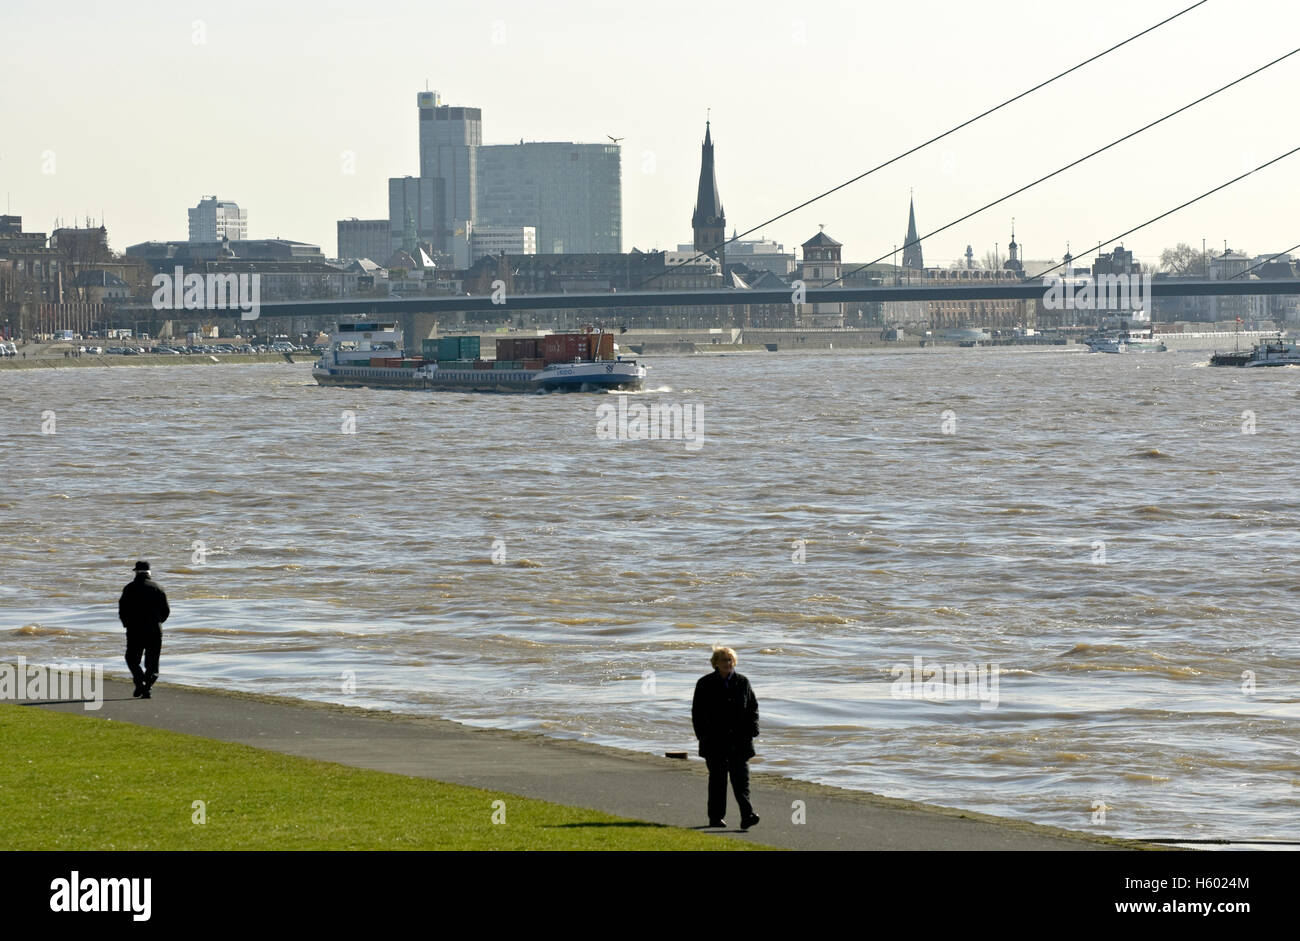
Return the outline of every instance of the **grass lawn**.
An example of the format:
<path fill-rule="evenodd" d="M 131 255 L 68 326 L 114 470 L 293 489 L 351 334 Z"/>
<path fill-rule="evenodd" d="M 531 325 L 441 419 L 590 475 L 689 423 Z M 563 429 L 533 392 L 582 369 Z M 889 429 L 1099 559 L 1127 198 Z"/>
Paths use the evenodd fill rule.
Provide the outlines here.
<path fill-rule="evenodd" d="M 290 756 L 183 734 L 28 706 L 4 705 L 0 707 L 0 738 L 7 754 L 0 764 L 0 850 L 679 850 L 737 850 L 760 848 L 742 841 L 499 793 Z M 200 800 L 206 822 L 198 823 Z"/>

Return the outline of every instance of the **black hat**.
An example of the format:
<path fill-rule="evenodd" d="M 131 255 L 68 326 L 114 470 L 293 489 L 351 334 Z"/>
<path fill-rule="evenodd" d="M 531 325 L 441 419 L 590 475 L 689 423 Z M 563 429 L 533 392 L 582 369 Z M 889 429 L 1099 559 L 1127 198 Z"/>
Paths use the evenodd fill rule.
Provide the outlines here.
<path fill-rule="evenodd" d="M 138 572 L 143 571 L 148 572 L 150 569 L 150 564 L 146 561 L 136 561 L 133 571 Z"/>

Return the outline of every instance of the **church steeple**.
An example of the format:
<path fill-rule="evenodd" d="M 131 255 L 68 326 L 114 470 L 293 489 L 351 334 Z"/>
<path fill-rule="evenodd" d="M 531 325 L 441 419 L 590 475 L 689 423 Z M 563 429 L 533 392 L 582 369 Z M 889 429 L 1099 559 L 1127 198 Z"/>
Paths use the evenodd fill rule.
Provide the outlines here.
<path fill-rule="evenodd" d="M 1023 272 L 1023 265 L 1018 256 L 1019 247 L 1015 240 L 1014 219 L 1013 217 L 1011 229 L 1011 241 L 1008 246 L 1009 250 L 1009 258 L 1004 267 L 1009 270 L 1019 272 Z"/>
<path fill-rule="evenodd" d="M 692 219 L 695 251 L 707 251 L 710 256 L 718 259 L 725 272 L 725 249 L 719 247 L 726 241 L 725 230 L 725 214 L 718 190 L 715 171 L 713 143 L 711 137 L 711 122 L 706 121 L 706 134 L 702 147 L 701 167 L 695 207 Z"/>
<path fill-rule="evenodd" d="M 914 211 L 914 200 L 909 195 L 909 214 L 908 227 L 903 250 L 902 267 L 918 270 L 924 269 L 924 265 L 921 245 L 919 241 Z"/>

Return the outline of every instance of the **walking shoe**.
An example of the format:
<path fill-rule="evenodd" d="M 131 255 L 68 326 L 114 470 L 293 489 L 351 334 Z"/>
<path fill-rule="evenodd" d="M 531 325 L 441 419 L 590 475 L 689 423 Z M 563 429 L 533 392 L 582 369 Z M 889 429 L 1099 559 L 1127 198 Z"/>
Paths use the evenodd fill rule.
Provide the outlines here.
<path fill-rule="evenodd" d="M 137 683 L 134 685 L 133 696 L 135 698 L 141 698 L 145 694 L 146 690 L 143 684 Z"/>
<path fill-rule="evenodd" d="M 719 819 L 714 820 L 710 820 L 709 825 L 710 828 L 726 828 L 727 824 L 726 824 L 725 820 Z"/>
<path fill-rule="evenodd" d="M 755 814 L 751 814 L 743 819 L 742 818 L 741 827 L 742 830 L 746 830 L 759 823 L 760 817 Z"/>
<path fill-rule="evenodd" d="M 140 698 L 145 699 L 151 699 L 151 693 L 149 689 L 145 688 L 139 695 Z"/>
<path fill-rule="evenodd" d="M 145 687 L 146 691 L 150 690 L 158 678 L 158 673 L 149 673 L 146 677 Z"/>

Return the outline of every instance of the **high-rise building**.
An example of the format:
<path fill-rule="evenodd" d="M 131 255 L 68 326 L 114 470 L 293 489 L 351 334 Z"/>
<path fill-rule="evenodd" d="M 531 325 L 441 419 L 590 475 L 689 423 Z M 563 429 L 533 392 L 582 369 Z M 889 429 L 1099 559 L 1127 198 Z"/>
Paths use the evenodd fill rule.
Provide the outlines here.
<path fill-rule="evenodd" d="M 621 151 L 617 145 L 558 142 L 521 142 L 517 144 L 483 146 L 478 149 L 478 198 L 475 218 L 477 226 L 535 226 L 538 254 L 621 253 Z"/>
<path fill-rule="evenodd" d="M 482 141 L 480 108 L 442 106 L 438 92 L 426 91 L 417 94 L 419 117 L 419 174 L 421 178 L 443 180 L 443 204 L 440 209 L 441 219 L 432 244 L 440 251 L 448 250 L 452 234 L 460 223 L 475 221 L 478 187 L 478 154 Z"/>
<path fill-rule="evenodd" d="M 371 220 L 352 219 L 337 221 L 337 259 L 344 260 L 367 258 L 382 264 L 392 252 L 391 221 L 387 219 Z"/>
<path fill-rule="evenodd" d="M 234 201 L 221 201 L 215 196 L 202 198 L 198 206 L 188 210 L 188 220 L 189 242 L 218 242 L 223 239 L 242 240 L 247 238 L 247 210 L 240 208 Z"/>
<path fill-rule="evenodd" d="M 706 133 L 702 146 L 701 166 L 697 190 L 697 198 L 692 218 L 695 251 L 706 251 L 712 257 L 718 260 L 725 274 L 725 214 L 718 190 L 714 162 L 714 147 L 711 139 L 710 122 L 706 121 Z"/>
<path fill-rule="evenodd" d="M 389 217 L 390 251 L 385 253 L 383 259 L 371 258 L 376 261 L 385 262 L 389 253 L 404 248 L 404 241 L 409 241 L 407 229 L 413 227 L 415 239 L 432 244 L 436 247 L 441 236 L 443 220 L 442 214 L 443 180 L 430 178 L 407 176 L 389 179 Z"/>

